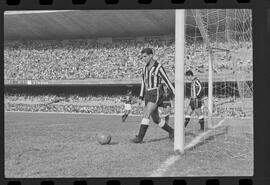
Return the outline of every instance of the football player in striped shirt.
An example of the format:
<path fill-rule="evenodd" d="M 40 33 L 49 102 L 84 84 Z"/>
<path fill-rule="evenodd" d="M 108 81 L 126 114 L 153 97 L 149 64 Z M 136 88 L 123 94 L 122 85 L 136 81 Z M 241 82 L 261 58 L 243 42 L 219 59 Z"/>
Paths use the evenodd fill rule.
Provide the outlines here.
<path fill-rule="evenodd" d="M 185 120 L 185 127 L 187 126 L 194 111 L 198 117 L 199 118 L 200 130 L 204 131 L 204 117 L 202 111 L 202 95 L 203 97 L 202 85 L 198 78 L 196 77 L 194 77 L 193 73 L 191 70 L 187 70 L 189 71 L 186 71 L 185 75 L 190 82 L 191 80 L 191 84 L 190 93 L 191 97 L 188 108 L 186 113 Z"/>
<path fill-rule="evenodd" d="M 141 52 L 142 61 L 146 64 L 143 70 L 143 72 L 141 84 L 140 99 L 145 101 L 145 104 L 143 118 L 141 122 L 139 132 L 134 139 L 130 140 L 135 143 L 142 143 L 148 127 L 149 126 L 150 118 L 151 117 L 154 123 L 158 124 L 162 129 L 169 133 L 169 138 L 172 140 L 174 136 L 174 130 L 168 124 L 165 120 L 160 118 L 159 114 L 158 107 L 162 102 L 162 97 L 164 92 L 161 85 L 162 79 L 166 85 L 173 95 L 174 97 L 175 92 L 174 88 L 167 75 L 162 65 L 157 62 L 157 61 L 153 59 L 153 50 L 150 48 L 144 48 Z"/>

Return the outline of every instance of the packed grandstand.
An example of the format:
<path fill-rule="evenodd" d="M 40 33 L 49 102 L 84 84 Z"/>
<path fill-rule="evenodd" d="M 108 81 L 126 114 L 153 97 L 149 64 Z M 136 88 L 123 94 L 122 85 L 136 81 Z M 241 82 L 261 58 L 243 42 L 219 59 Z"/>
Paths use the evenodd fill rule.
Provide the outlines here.
<path fill-rule="evenodd" d="M 139 58 L 139 53 L 143 47 L 149 47 L 154 48 L 156 59 L 164 65 L 169 76 L 173 77 L 175 63 L 174 59 L 175 49 L 174 40 L 163 40 L 156 39 L 143 41 L 131 40 L 118 40 L 111 43 L 99 43 L 85 40 L 65 41 L 41 41 L 9 42 L 5 43 L 5 51 L 4 55 L 5 65 L 5 79 L 34 80 L 76 80 L 99 79 L 135 79 L 140 78 L 143 64 Z M 205 74 L 208 70 L 208 54 L 204 50 L 203 44 L 186 44 L 185 66 L 200 74 Z M 216 52 L 216 61 L 214 67 L 214 72 L 222 74 L 232 72 L 236 66 L 240 67 L 242 72 L 249 73 L 252 71 L 252 54 L 248 55 L 245 60 L 234 63 L 231 62 L 231 56 L 230 52 Z M 227 49 L 228 51 L 245 50 L 250 53 L 252 46 L 250 42 L 246 42 L 241 44 L 235 45 L 228 43 L 219 43 L 219 48 Z"/>
<path fill-rule="evenodd" d="M 143 64 L 139 58 L 139 54 L 142 48 L 147 47 L 154 48 L 156 59 L 163 64 L 169 76 L 173 81 L 175 64 L 174 59 L 175 46 L 173 39 L 167 40 L 162 39 L 154 38 L 155 39 L 148 38 L 139 41 L 134 39 L 114 40 L 110 44 L 94 42 L 91 40 L 37 41 L 11 41 L 5 43 L 5 57 L 4 74 L 6 80 L 10 79 L 41 80 L 80 80 L 103 79 L 139 79 L 141 76 L 141 72 Z M 5 109 L 11 111 L 29 111 L 34 112 L 38 111 L 53 112 L 70 112 L 93 113 L 121 113 L 123 106 L 120 101 L 121 96 L 111 97 L 114 103 L 110 105 L 108 103 L 109 96 L 90 97 L 81 102 L 88 102 L 88 104 L 78 104 L 74 95 L 66 95 L 65 100 L 72 103 L 54 103 L 44 104 L 44 98 L 50 99 L 49 102 L 56 98 L 51 95 L 31 96 L 23 94 L 11 94 L 5 93 Z M 191 69 L 198 74 L 207 74 L 208 68 L 208 56 L 204 49 L 203 44 L 197 43 L 195 44 L 186 44 L 185 67 Z M 252 70 L 252 58 L 251 54 L 247 56 L 245 60 L 238 61 L 237 65 L 232 63 L 230 52 L 216 52 L 216 64 L 213 71 L 217 74 L 233 73 L 236 65 L 244 73 L 250 73 Z M 219 47 L 229 50 L 246 50 L 248 54 L 252 48 L 251 43 L 247 42 L 236 45 L 228 43 L 219 43 Z M 225 109 L 215 110 L 224 112 L 216 115 L 226 114 L 231 114 L 228 116 L 246 117 L 241 113 L 246 111 L 235 111 L 234 107 L 231 111 Z M 143 108 L 134 106 L 132 114 L 141 114 Z M 99 103 L 93 105 L 93 98 L 97 98 Z"/>
<path fill-rule="evenodd" d="M 39 112 L 60 112 L 79 113 L 83 113 L 114 114 L 121 114 L 124 109 L 124 105 L 121 101 L 122 96 L 118 95 L 103 95 L 95 96 L 91 95 L 83 97 L 76 95 L 68 95 L 68 94 L 60 96 L 52 95 L 39 95 L 17 94 L 5 94 L 5 111 L 16 111 Z M 226 105 L 222 106 L 214 107 L 213 116 L 222 117 L 239 117 L 243 118 L 248 117 L 252 117 L 253 113 L 252 106 L 252 100 L 250 99 L 243 102 L 239 99 L 233 100 L 232 98 L 231 102 L 226 102 Z M 131 113 L 135 115 L 141 115 L 143 112 L 143 107 L 133 104 Z M 227 98 L 215 98 L 214 101 L 217 102 L 222 102 L 227 101 Z M 188 104 L 188 98 L 185 101 L 186 107 Z M 203 110 L 207 116 L 207 108 Z M 132 98 L 136 99 L 137 95 Z M 174 114 L 173 108 L 171 113 Z M 234 105 L 237 104 L 237 107 Z M 231 103 L 231 105 L 227 105 Z"/>

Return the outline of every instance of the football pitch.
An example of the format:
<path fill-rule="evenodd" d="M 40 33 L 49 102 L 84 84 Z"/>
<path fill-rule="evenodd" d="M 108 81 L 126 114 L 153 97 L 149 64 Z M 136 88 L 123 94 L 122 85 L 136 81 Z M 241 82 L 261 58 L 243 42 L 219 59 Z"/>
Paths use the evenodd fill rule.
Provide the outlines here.
<path fill-rule="evenodd" d="M 213 131 L 206 137 L 202 139 L 194 146 L 185 151 L 185 155 L 176 155 L 173 151 L 173 142 L 169 140 L 168 134 L 152 122 L 146 134 L 144 143 L 140 144 L 134 144 L 129 141 L 137 134 L 141 117 L 139 116 L 131 116 L 127 118 L 126 122 L 121 122 L 121 116 L 117 115 L 68 114 L 56 113 L 33 113 L 5 112 L 5 174 L 6 178 L 17 177 L 23 178 L 40 177 L 125 177 L 174 176 L 249 176 L 253 175 L 253 119 L 226 119 L 221 127 Z M 200 134 L 198 120 L 193 118 L 186 129 L 185 138 L 186 145 L 192 142 Z M 108 145 L 101 145 L 96 142 L 96 133 L 105 132 L 112 134 L 112 142 Z M 169 124 L 173 126 L 174 119 L 172 117 Z M 222 120 L 218 118 L 214 120 L 216 124 Z"/>

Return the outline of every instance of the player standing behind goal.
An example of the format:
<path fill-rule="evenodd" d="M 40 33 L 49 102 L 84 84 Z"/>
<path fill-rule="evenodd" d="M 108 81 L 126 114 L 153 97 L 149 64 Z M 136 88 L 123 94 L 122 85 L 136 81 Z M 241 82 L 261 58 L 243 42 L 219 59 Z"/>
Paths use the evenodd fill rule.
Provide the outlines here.
<path fill-rule="evenodd" d="M 141 55 L 142 59 L 146 64 L 144 68 L 142 78 L 140 95 L 140 99 L 145 101 L 144 113 L 143 118 L 141 122 L 139 132 L 134 139 L 131 140 L 131 142 L 136 143 L 142 143 L 144 137 L 146 133 L 150 121 L 150 117 L 152 117 L 153 122 L 159 125 L 161 128 L 169 133 L 169 139 L 173 139 L 174 134 L 174 130 L 168 124 L 165 120 L 160 118 L 158 110 L 158 105 L 161 104 L 162 98 L 164 92 L 161 86 L 161 80 L 163 80 L 174 96 L 175 92 L 174 88 L 161 64 L 160 64 L 155 60 L 153 58 L 153 50 L 150 48 L 146 48 L 141 51 Z"/>
<path fill-rule="evenodd" d="M 188 80 L 191 81 L 191 97 L 188 108 L 186 113 L 185 120 L 185 127 L 187 126 L 194 111 L 198 117 L 199 118 L 200 130 L 204 131 L 204 117 L 202 113 L 201 106 L 202 108 L 202 97 L 203 93 L 202 89 L 202 85 L 198 78 L 196 77 L 192 77 L 194 76 L 192 71 L 190 70 L 188 70 L 185 74 Z"/>
<path fill-rule="evenodd" d="M 125 105 L 124 106 L 124 115 L 122 117 L 122 122 L 125 122 L 126 119 L 130 113 L 132 108 L 131 106 L 132 100 L 132 91 L 130 90 L 128 90 L 126 95 L 124 99 L 121 101 L 124 101 Z"/>

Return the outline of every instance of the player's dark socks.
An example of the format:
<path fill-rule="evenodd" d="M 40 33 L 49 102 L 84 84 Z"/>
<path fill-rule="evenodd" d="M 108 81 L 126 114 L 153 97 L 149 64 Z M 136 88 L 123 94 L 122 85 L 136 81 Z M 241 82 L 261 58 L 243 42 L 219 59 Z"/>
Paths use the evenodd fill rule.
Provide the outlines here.
<path fill-rule="evenodd" d="M 145 125 L 141 124 L 139 132 L 138 137 L 143 139 L 145 135 L 148 128 L 148 125 Z"/>
<path fill-rule="evenodd" d="M 171 140 L 175 139 L 174 138 L 174 132 L 170 133 L 169 134 L 170 141 Z"/>
<path fill-rule="evenodd" d="M 124 122 L 128 116 L 129 115 L 125 113 L 122 117 L 122 121 Z"/>
<path fill-rule="evenodd" d="M 166 122 L 162 128 L 161 126 L 161 128 L 169 133 L 173 133 L 174 131 L 174 129 L 170 127 Z"/>
<path fill-rule="evenodd" d="M 167 123 L 164 123 L 164 124 L 161 128 L 167 132 L 169 133 L 169 137 L 172 141 L 174 137 L 174 129 L 170 127 Z"/>
<path fill-rule="evenodd" d="M 204 118 L 200 119 L 199 118 L 200 130 L 204 130 Z"/>
<path fill-rule="evenodd" d="M 165 125 L 161 128 L 164 130 L 168 132 L 168 133 L 172 133 L 174 130 L 174 129 L 170 127 L 166 122 Z"/>
<path fill-rule="evenodd" d="M 122 120 L 124 123 L 125 119 L 125 113 L 122 117 Z"/>
<path fill-rule="evenodd" d="M 130 140 L 134 143 L 141 143 L 142 142 L 148 128 L 148 125 L 145 125 L 141 124 L 140 127 L 138 136 L 137 134 L 136 137 L 132 140 Z"/>
<path fill-rule="evenodd" d="M 165 116 L 165 122 L 168 123 L 169 121 L 169 115 Z"/>
<path fill-rule="evenodd" d="M 187 126 L 190 120 L 190 118 L 185 118 L 185 128 Z"/>

